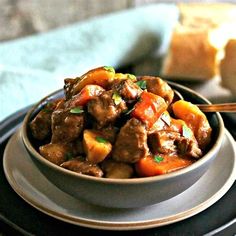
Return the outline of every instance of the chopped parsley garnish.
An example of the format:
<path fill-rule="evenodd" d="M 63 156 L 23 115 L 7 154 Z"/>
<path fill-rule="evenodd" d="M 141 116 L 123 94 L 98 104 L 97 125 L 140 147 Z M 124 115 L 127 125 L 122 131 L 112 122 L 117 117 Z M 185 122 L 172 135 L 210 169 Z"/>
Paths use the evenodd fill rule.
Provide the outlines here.
<path fill-rule="evenodd" d="M 104 66 L 103 68 L 108 71 L 111 72 L 115 73 L 115 69 L 113 67 L 109 66 Z"/>
<path fill-rule="evenodd" d="M 70 113 L 76 114 L 80 114 L 84 112 L 85 111 L 81 108 L 83 107 L 77 106 L 79 107 L 72 108 L 70 111 Z"/>
<path fill-rule="evenodd" d="M 66 161 L 67 160 L 71 160 L 73 157 L 72 153 L 68 152 L 65 154 Z"/>
<path fill-rule="evenodd" d="M 139 80 L 141 81 L 137 81 L 136 84 L 142 89 L 146 89 L 146 81 L 144 80 Z"/>
<path fill-rule="evenodd" d="M 127 74 L 127 78 L 132 80 L 135 81 L 136 81 L 136 76 L 132 74 Z"/>
<path fill-rule="evenodd" d="M 191 138 L 192 137 L 192 133 L 190 128 L 189 128 L 185 125 L 183 125 L 182 128 L 182 135 L 186 138 Z"/>
<path fill-rule="evenodd" d="M 169 115 L 167 114 L 169 113 L 164 112 L 163 114 L 162 112 L 161 119 L 169 126 L 170 126 L 171 120 Z"/>
<path fill-rule="evenodd" d="M 119 105 L 122 101 L 122 97 L 115 91 L 113 94 L 112 98 L 115 104 L 115 105 Z"/>
<path fill-rule="evenodd" d="M 164 159 L 164 158 L 158 155 L 155 155 L 154 158 L 154 160 L 158 163 L 162 162 Z"/>
<path fill-rule="evenodd" d="M 107 140 L 102 137 L 98 136 L 95 138 L 97 142 L 98 141 L 100 143 L 107 143 Z"/>

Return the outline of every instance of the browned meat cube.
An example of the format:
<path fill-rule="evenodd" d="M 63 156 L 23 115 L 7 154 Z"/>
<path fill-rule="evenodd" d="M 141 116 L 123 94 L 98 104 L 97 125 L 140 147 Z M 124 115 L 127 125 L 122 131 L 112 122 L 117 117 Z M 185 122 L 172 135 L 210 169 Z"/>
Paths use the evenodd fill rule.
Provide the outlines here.
<path fill-rule="evenodd" d="M 197 158 L 197 159 L 201 157 L 202 156 L 202 152 L 196 140 L 194 139 L 190 139 L 183 137 L 181 137 L 177 142 L 177 146 L 179 154 L 189 157 Z"/>
<path fill-rule="evenodd" d="M 162 130 L 163 131 L 158 131 L 153 133 L 148 136 L 148 142 L 151 152 L 155 154 L 159 153 L 166 154 L 177 153 L 177 148 L 175 144 L 175 141 L 180 138 L 180 134 L 177 132 L 166 131 Z"/>
<path fill-rule="evenodd" d="M 106 179 L 107 178 L 124 179 L 131 178 L 134 172 L 133 167 L 129 164 L 120 162 L 116 162 L 116 161 L 109 159 L 111 160 L 107 160 L 102 163 L 102 168 L 105 174 Z"/>
<path fill-rule="evenodd" d="M 111 143 L 114 144 L 116 138 L 117 132 L 116 128 L 112 126 L 107 126 L 109 127 L 102 128 L 104 129 L 96 130 L 100 135 L 102 137 L 107 140 Z"/>
<path fill-rule="evenodd" d="M 39 148 L 39 151 L 42 156 L 51 162 L 55 164 L 59 165 L 66 161 L 71 154 L 71 148 L 69 145 L 61 144 L 54 144 L 51 143 L 44 145 Z"/>
<path fill-rule="evenodd" d="M 165 100 L 167 104 L 170 104 L 172 101 L 174 97 L 174 92 L 171 88 L 165 81 L 158 77 L 148 76 L 144 76 L 139 79 L 141 80 L 145 80 L 146 82 L 147 91 L 148 91 L 155 94 L 160 96 Z"/>
<path fill-rule="evenodd" d="M 81 133 L 83 129 L 84 123 L 84 118 L 83 114 L 73 114 L 69 111 L 71 110 L 57 109 L 59 110 L 54 111 L 52 115 L 52 138 L 51 142 L 54 143 L 68 143 L 78 138 Z"/>
<path fill-rule="evenodd" d="M 199 148 L 198 144 L 196 140 L 193 136 L 189 138 L 183 136 L 182 137 L 180 133 L 172 131 L 168 131 L 162 130 L 163 131 L 158 131 L 149 135 L 148 138 L 148 142 L 151 152 L 155 154 L 161 153 L 162 154 L 179 154 L 187 157 L 191 157 L 198 158 L 202 156 L 202 152 Z"/>
<path fill-rule="evenodd" d="M 53 103 L 48 103 L 36 116 L 31 122 L 30 125 L 30 127 L 33 137 L 39 140 L 43 140 L 48 137 L 51 133 L 51 116 L 54 109 L 57 103 L 58 102 L 51 102 Z"/>
<path fill-rule="evenodd" d="M 95 164 L 93 164 L 87 161 L 85 161 L 80 158 L 76 158 L 67 161 L 61 164 L 60 166 L 66 169 L 68 169 L 75 172 L 83 174 L 92 176 L 101 177 L 103 176 L 103 172 L 99 166 Z"/>
<path fill-rule="evenodd" d="M 145 128 L 145 125 L 143 124 L 138 120 L 134 118 L 133 118 L 129 120 L 128 120 L 126 124 L 121 128 L 119 134 L 117 135 L 117 139 L 115 143 L 112 155 L 113 159 L 117 161 L 129 163 L 135 163 L 141 158 L 147 155 L 148 151 L 147 140 L 147 132 Z"/>
<path fill-rule="evenodd" d="M 136 84 L 131 80 L 130 79 L 127 79 L 123 80 L 115 80 L 113 83 L 112 88 L 113 90 L 118 92 L 125 100 L 134 100 L 138 98 L 142 92 L 142 89 Z"/>
<path fill-rule="evenodd" d="M 77 83 L 78 79 L 77 79 L 68 78 L 64 80 L 64 89 L 66 100 L 68 100 L 72 98 L 73 94 L 73 89 L 75 84 Z"/>
<path fill-rule="evenodd" d="M 88 102 L 88 112 L 94 117 L 97 122 L 99 127 L 104 127 L 115 122 L 115 120 L 119 117 L 121 113 L 127 110 L 127 107 L 125 101 L 121 99 L 120 101 L 115 101 L 113 96 L 114 92 L 111 90 L 103 92 L 100 96 L 98 96 Z"/>

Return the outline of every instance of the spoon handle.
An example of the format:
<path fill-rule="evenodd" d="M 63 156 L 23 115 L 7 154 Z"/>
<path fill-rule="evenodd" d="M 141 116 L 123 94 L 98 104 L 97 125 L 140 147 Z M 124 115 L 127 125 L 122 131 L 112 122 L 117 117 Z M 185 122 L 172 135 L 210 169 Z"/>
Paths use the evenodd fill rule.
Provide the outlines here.
<path fill-rule="evenodd" d="M 201 110 L 204 112 L 236 112 L 236 103 L 225 103 L 223 104 L 196 104 L 199 108 Z"/>

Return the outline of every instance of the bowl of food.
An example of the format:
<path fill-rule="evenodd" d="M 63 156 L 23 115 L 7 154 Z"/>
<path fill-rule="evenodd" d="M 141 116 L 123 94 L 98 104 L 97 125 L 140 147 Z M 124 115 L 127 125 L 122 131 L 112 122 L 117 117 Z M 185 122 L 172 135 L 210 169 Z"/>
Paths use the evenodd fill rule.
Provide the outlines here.
<path fill-rule="evenodd" d="M 27 114 L 23 122 L 22 131 L 22 139 L 28 153 L 37 167 L 46 177 L 50 181 L 60 189 L 76 198 L 94 204 L 107 207 L 124 208 L 141 207 L 154 204 L 171 198 L 181 193 L 193 185 L 208 169 L 220 148 L 223 136 L 224 125 L 220 113 L 211 113 L 207 115 L 199 110 L 195 103 L 209 103 L 205 98 L 189 89 L 174 83 L 166 82 L 159 77 L 147 76 L 136 77 L 130 74 L 116 73 L 113 68 L 104 66 L 94 69 L 75 79 L 65 79 L 64 89 L 55 92 L 38 102 Z M 176 93 L 182 94 L 183 99 L 175 98 Z"/>

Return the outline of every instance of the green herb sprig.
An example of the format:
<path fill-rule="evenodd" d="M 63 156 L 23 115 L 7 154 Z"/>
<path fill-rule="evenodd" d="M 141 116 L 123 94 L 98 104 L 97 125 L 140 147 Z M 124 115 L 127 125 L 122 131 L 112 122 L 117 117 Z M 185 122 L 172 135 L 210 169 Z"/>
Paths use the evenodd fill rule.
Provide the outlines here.
<path fill-rule="evenodd" d="M 81 106 L 80 106 L 70 109 L 70 113 L 76 114 L 80 114 L 84 112 L 84 111 Z"/>
<path fill-rule="evenodd" d="M 158 155 L 155 155 L 154 158 L 154 160 L 158 163 L 162 162 L 164 159 L 164 158 Z"/>
<path fill-rule="evenodd" d="M 113 94 L 112 98 L 115 104 L 115 105 L 119 105 L 122 101 L 122 97 L 118 94 L 119 93 L 115 91 Z"/>
<path fill-rule="evenodd" d="M 129 74 L 128 72 L 127 77 L 127 78 L 131 80 L 136 81 L 136 76 L 132 74 Z"/>
<path fill-rule="evenodd" d="M 115 73 L 115 69 L 113 67 L 109 66 L 104 66 L 103 68 L 108 71 L 111 72 Z"/>
<path fill-rule="evenodd" d="M 182 135 L 186 138 L 191 138 L 192 137 L 192 133 L 190 128 L 185 125 L 183 125 L 182 128 Z"/>
<path fill-rule="evenodd" d="M 145 90 L 147 88 L 147 84 L 145 80 L 139 80 L 141 81 L 137 81 L 136 83 L 141 89 Z"/>
<path fill-rule="evenodd" d="M 98 141 L 100 143 L 107 143 L 107 140 L 102 137 L 98 136 L 95 138 L 97 142 Z"/>

